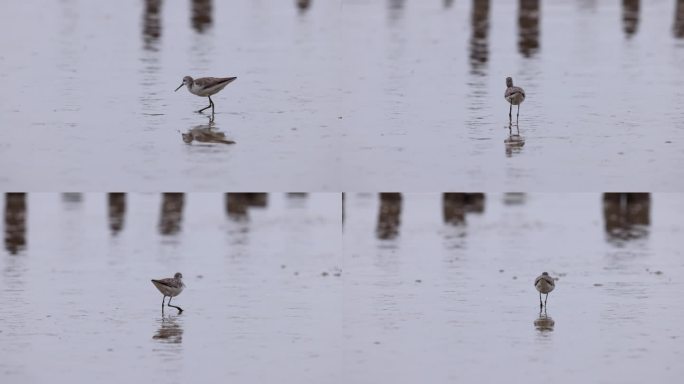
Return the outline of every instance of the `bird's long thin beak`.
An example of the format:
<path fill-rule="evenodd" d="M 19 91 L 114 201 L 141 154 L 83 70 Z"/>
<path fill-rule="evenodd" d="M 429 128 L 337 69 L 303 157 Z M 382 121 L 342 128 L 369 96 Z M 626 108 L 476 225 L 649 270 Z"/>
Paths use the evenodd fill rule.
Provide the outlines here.
<path fill-rule="evenodd" d="M 174 92 L 181 88 L 184 84 L 185 83 L 181 83 L 181 84 Z"/>

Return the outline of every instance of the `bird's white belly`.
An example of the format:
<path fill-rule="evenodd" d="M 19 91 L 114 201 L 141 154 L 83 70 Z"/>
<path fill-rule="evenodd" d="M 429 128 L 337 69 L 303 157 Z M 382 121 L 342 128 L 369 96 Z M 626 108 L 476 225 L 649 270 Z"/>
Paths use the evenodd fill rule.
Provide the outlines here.
<path fill-rule="evenodd" d="M 536 289 L 540 292 L 545 294 L 550 292 L 554 290 L 554 285 L 549 284 L 549 283 L 542 279 L 536 284 Z"/>
<path fill-rule="evenodd" d="M 514 105 L 518 105 L 524 101 L 524 97 L 521 93 L 517 93 L 505 98 L 507 99 L 508 102 Z"/>

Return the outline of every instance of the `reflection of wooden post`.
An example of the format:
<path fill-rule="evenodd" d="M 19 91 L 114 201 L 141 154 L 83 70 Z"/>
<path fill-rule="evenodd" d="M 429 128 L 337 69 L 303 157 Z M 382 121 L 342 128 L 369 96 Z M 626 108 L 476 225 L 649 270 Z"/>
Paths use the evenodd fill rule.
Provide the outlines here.
<path fill-rule="evenodd" d="M 488 40 L 489 18 L 489 0 L 473 0 L 471 18 L 470 58 L 471 68 L 475 71 L 488 61 Z"/>
<path fill-rule="evenodd" d="M 456 225 L 465 224 L 465 214 L 471 212 L 476 213 L 480 213 L 484 212 L 485 201 L 485 197 L 484 193 L 443 193 L 443 218 L 445 223 Z"/>
<path fill-rule="evenodd" d="M 603 207 L 606 233 L 611 237 L 616 239 L 627 240 L 646 236 L 648 232 L 644 229 L 639 229 L 638 226 L 646 226 L 650 225 L 650 194 L 646 193 L 605 193 L 603 196 Z"/>
<path fill-rule="evenodd" d="M 540 15 L 539 4 L 539 0 L 520 0 L 519 5 L 518 25 L 519 29 L 519 43 L 518 41 L 519 52 L 525 57 L 530 57 L 538 51 L 539 47 L 539 19 Z"/>
<path fill-rule="evenodd" d="M 675 13 L 675 19 L 673 29 L 674 36 L 677 38 L 684 38 L 684 0 L 677 0 L 676 8 Z"/>
<path fill-rule="evenodd" d="M 108 203 L 109 225 L 110 229 L 113 234 L 120 232 L 123 227 L 124 222 L 124 218 L 126 206 L 126 197 L 125 193 L 108 193 Z"/>
<path fill-rule="evenodd" d="M 623 29 L 628 38 L 634 35 L 637 30 L 639 20 L 639 16 L 640 0 L 623 0 L 622 4 L 623 6 Z"/>
<path fill-rule="evenodd" d="M 383 239 L 394 239 L 399 233 L 400 220 L 402 197 L 400 193 L 380 193 L 380 205 L 378 221 L 376 232 L 378 238 Z"/>
<path fill-rule="evenodd" d="M 287 196 L 290 198 L 300 198 L 302 199 L 307 197 L 307 193 L 301 193 L 303 192 L 297 193 L 291 192 L 293 193 L 287 193 Z"/>
<path fill-rule="evenodd" d="M 212 0 L 192 0 L 192 26 L 197 32 L 202 33 L 212 24 Z"/>
<path fill-rule="evenodd" d="M 164 193 L 163 198 L 159 228 L 160 232 L 164 235 L 173 235 L 180 231 L 182 218 L 182 214 L 184 203 L 184 193 Z"/>
<path fill-rule="evenodd" d="M 26 213 L 27 209 L 26 202 L 26 193 L 7 193 L 5 196 L 5 247 L 10 254 L 15 254 L 26 248 Z"/>
<path fill-rule="evenodd" d="M 450 8 L 453 4 L 453 0 L 444 0 L 443 2 L 444 8 Z"/>
<path fill-rule="evenodd" d="M 78 203 L 82 202 L 82 194 L 80 193 L 66 192 L 67 193 L 62 193 L 62 200 L 63 202 L 72 203 Z"/>
<path fill-rule="evenodd" d="M 143 26 L 142 30 L 143 32 L 144 48 L 148 50 L 153 50 L 161 35 L 161 20 L 160 16 L 161 4 L 161 0 L 145 0 L 145 6 L 143 20 Z"/>

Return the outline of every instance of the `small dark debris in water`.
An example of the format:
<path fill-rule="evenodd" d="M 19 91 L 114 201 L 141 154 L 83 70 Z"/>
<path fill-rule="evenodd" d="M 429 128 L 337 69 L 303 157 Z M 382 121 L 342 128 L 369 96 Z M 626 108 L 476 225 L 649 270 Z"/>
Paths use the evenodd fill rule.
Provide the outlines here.
<path fill-rule="evenodd" d="M 374 343 L 375 345 L 379 345 L 382 344 L 378 341 L 375 341 Z"/>
<path fill-rule="evenodd" d="M 662 271 L 658 270 L 659 271 L 655 271 L 654 274 L 658 275 L 662 275 L 663 273 Z"/>
<path fill-rule="evenodd" d="M 343 119 L 343 117 L 342 116 L 338 116 L 338 119 Z"/>
<path fill-rule="evenodd" d="M 299 274 L 298 270 L 297 272 L 296 270 L 293 274 L 296 276 L 300 275 Z"/>
<path fill-rule="evenodd" d="M 513 276 L 512 278 L 513 280 L 517 280 L 517 276 Z"/>
<path fill-rule="evenodd" d="M 321 273 L 321 276 L 325 276 L 324 277 L 329 275 L 329 273 L 325 271 Z"/>
<path fill-rule="evenodd" d="M 339 277 L 341 276 L 341 272 L 337 272 L 333 274 L 334 276 Z"/>
<path fill-rule="evenodd" d="M 196 276 L 196 278 L 201 279 L 203 278 L 203 275 L 199 274 Z"/>
<path fill-rule="evenodd" d="M 600 283 L 594 283 L 593 285 L 596 287 L 600 287 L 604 285 Z"/>
<path fill-rule="evenodd" d="M 112 352 L 113 350 L 113 348 L 108 348 L 107 350 L 108 352 Z"/>
<path fill-rule="evenodd" d="M 616 154 L 620 155 L 624 155 L 624 152 L 619 152 Z"/>
<path fill-rule="evenodd" d="M 292 131 L 297 131 L 297 128 L 296 127 L 292 127 L 291 130 Z"/>
<path fill-rule="evenodd" d="M 420 279 L 416 279 L 415 282 L 418 283 L 422 283 L 422 280 Z"/>
<path fill-rule="evenodd" d="M 568 274 L 566 273 L 558 273 L 558 276 L 563 277 L 564 277 Z"/>
<path fill-rule="evenodd" d="M 505 270 L 501 269 L 500 268 L 499 273 L 503 273 L 504 271 Z"/>
<path fill-rule="evenodd" d="M 286 267 L 285 263 L 284 265 L 283 263 L 280 267 L 282 268 L 280 269 L 285 269 Z"/>
<path fill-rule="evenodd" d="M 669 144 L 673 142 L 668 140 L 664 142 L 667 143 Z"/>

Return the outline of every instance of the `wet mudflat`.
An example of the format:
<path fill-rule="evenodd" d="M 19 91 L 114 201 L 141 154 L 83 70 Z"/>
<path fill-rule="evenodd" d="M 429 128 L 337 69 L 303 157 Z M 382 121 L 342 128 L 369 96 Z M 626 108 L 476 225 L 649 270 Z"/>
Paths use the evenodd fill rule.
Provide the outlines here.
<path fill-rule="evenodd" d="M 684 162 L 684 0 L 668 0 L 611 2 L 519 1 L 281 1 L 268 4 L 250 1 L 170 3 L 156 0 L 93 4 L 73 1 L 47 2 L 35 0 L 9 4 L 0 17 L 5 33 L 0 34 L 0 77 L 5 91 L 0 94 L 0 124 L 5 128 L 0 139 L 0 185 L 15 190 L 150 190 L 247 190 L 374 191 L 497 190 L 578 191 L 605 190 L 684 190 L 684 173 L 673 165 Z M 196 141 L 186 144 L 182 136 L 209 127 L 209 117 L 193 113 L 209 103 L 183 89 L 173 93 L 184 75 L 239 77 L 215 97 L 216 114 L 212 129 L 236 145 Z M 509 132 L 508 107 L 503 97 L 507 75 L 527 91 L 517 126 Z M 41 20 L 38 27 L 26 28 L 27 19 Z"/>
<path fill-rule="evenodd" d="M 499 190 L 558 191 L 646 190 L 655 186 L 664 191 L 682 190 L 684 173 L 673 166 L 684 159 L 684 65 L 684 1 L 664 0 L 611 2 L 589 1 L 407 1 L 349 2 L 342 17 L 347 28 L 343 43 L 348 56 L 357 59 L 348 88 L 356 96 L 345 103 L 345 179 L 348 190 L 375 191 Z M 525 89 L 527 97 L 520 109 L 519 136 L 509 140 L 509 107 L 504 99 L 506 76 Z"/>
<path fill-rule="evenodd" d="M 479 196 L 443 203 L 441 194 L 404 194 L 400 200 L 390 195 L 381 202 L 377 195 L 347 194 L 345 232 L 344 366 L 348 383 L 484 382 L 571 383 L 583 382 L 624 383 L 677 380 L 684 372 L 682 364 L 684 329 L 680 320 L 684 313 L 680 294 L 684 288 L 681 215 L 684 211 L 682 195 L 654 194 L 639 207 L 609 200 L 604 207 L 600 194 L 507 195 L 487 194 L 483 201 Z M 540 316 L 538 294 L 532 283 L 543 270 L 558 278 L 555 290 L 548 296 L 548 310 Z"/>
<path fill-rule="evenodd" d="M 209 382 L 220 379 L 241 382 L 334 382 L 339 369 L 340 331 L 339 303 L 341 278 L 335 275 L 340 267 L 340 194 L 297 196 L 278 194 L 260 195 L 248 198 L 230 197 L 227 206 L 222 194 L 152 195 L 86 195 L 29 194 L 25 200 L 13 198 L 4 203 L 5 218 L 0 225 L 6 238 L 0 254 L 0 380 L 4 383 L 79 382 L 163 382 L 168 383 Z M 183 272 L 186 289 L 172 302 L 185 310 L 180 315 L 170 307 L 161 314 L 161 295 L 149 279 L 171 277 L 177 271 Z"/>

